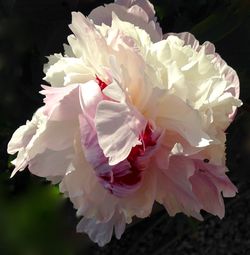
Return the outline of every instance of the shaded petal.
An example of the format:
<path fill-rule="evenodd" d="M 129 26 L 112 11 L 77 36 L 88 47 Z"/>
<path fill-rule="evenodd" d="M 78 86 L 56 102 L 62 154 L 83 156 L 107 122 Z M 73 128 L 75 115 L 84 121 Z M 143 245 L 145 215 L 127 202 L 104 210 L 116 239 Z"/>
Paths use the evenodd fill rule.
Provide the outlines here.
<path fill-rule="evenodd" d="M 190 180 L 192 184 L 192 188 L 194 193 L 202 204 L 204 210 L 215 215 L 217 215 L 221 218 L 223 218 L 225 213 L 224 203 L 218 190 L 212 181 L 203 174 L 198 172 L 197 173 L 193 175 L 190 179 Z"/>
<path fill-rule="evenodd" d="M 152 41 L 158 41 L 162 39 L 162 31 L 159 25 L 156 21 L 156 17 L 153 15 L 155 14 L 153 5 L 147 0 L 146 1 L 138 1 L 128 2 L 120 1 L 103 6 L 98 7 L 91 12 L 88 17 L 93 20 L 95 24 L 100 25 L 103 23 L 111 27 L 112 19 L 112 13 L 115 13 L 121 20 L 129 22 L 139 27 L 147 32 L 150 36 Z"/>
<path fill-rule="evenodd" d="M 14 133 L 11 138 L 11 139 L 8 144 L 8 148 L 7 149 L 9 154 L 13 154 L 27 146 L 33 137 L 36 133 L 38 128 L 45 119 L 43 115 L 44 107 L 40 107 L 34 114 L 31 121 L 27 121 L 25 125 L 20 126 Z"/>
<path fill-rule="evenodd" d="M 189 216 L 192 216 L 200 220 L 204 219 L 200 214 L 200 210 L 202 206 L 197 198 L 193 193 L 191 185 L 185 171 L 186 167 L 182 166 L 182 167 L 177 169 L 177 171 L 181 171 L 185 173 L 180 179 L 173 180 L 175 173 L 173 173 L 173 178 L 169 177 L 170 174 L 166 175 L 166 173 L 160 170 L 157 171 L 157 182 L 156 201 L 164 205 L 170 216 L 173 216 L 178 213 L 182 212 Z"/>
<path fill-rule="evenodd" d="M 128 161 L 124 160 L 113 166 L 109 165 L 108 160 L 109 159 L 104 156 L 103 152 L 98 143 L 96 131 L 92 127 L 90 119 L 90 121 L 81 114 L 79 117 L 81 136 L 81 143 L 87 160 L 95 170 L 98 179 L 105 189 L 109 190 L 113 195 L 120 197 L 124 197 L 138 189 L 141 184 L 142 174 L 142 169 L 134 169 Z"/>
<path fill-rule="evenodd" d="M 33 122 L 28 121 L 27 120 L 26 125 L 21 126 L 16 130 L 12 136 L 11 140 L 9 141 L 7 150 L 9 154 L 14 154 L 19 151 L 23 148 L 26 147 L 35 133 L 37 129 L 37 126 L 32 123 Z"/>
<path fill-rule="evenodd" d="M 84 218 L 81 220 L 77 226 L 77 231 L 80 232 L 84 232 L 88 234 L 92 241 L 96 242 L 99 246 L 103 246 L 109 242 L 111 241 L 114 227 L 115 229 L 115 233 L 117 238 L 120 239 L 121 236 L 125 229 L 125 224 L 126 224 L 124 216 L 120 213 L 116 212 L 115 214 L 109 221 L 105 222 L 98 222 L 97 220 Z"/>
<path fill-rule="evenodd" d="M 68 170 L 73 158 L 74 152 L 72 148 L 68 148 L 61 151 L 53 151 L 48 149 L 46 150 L 41 154 L 36 155 L 36 156 L 29 161 L 29 168 L 30 172 L 38 176 L 43 177 L 53 177 L 64 176 Z"/>

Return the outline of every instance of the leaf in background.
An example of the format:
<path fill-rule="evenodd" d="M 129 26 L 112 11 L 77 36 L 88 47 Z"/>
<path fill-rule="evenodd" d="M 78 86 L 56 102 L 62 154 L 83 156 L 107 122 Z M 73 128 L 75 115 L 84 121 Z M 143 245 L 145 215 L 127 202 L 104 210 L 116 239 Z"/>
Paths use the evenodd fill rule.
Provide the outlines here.
<path fill-rule="evenodd" d="M 200 40 L 204 41 L 209 40 L 213 42 L 217 42 L 219 41 L 239 27 L 246 19 L 246 18 L 250 16 L 250 1 L 246 0 L 238 0 L 230 2 L 232 3 L 227 7 L 218 9 L 218 10 L 210 15 L 205 19 L 196 25 L 192 28 L 191 33 L 195 34 Z"/>
<path fill-rule="evenodd" d="M 1 7 L 3 11 L 8 14 L 11 13 L 12 10 L 16 1 L 17 0 L 0 0 L 0 9 Z"/>

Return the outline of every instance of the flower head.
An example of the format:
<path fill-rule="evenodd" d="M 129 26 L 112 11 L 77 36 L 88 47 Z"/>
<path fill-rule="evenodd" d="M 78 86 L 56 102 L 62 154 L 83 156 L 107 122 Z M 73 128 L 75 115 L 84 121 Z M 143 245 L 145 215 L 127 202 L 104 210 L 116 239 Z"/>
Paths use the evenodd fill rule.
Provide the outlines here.
<path fill-rule="evenodd" d="M 239 98 L 239 81 L 236 73 L 215 51 L 213 44 L 206 42 L 202 45 L 189 33 L 163 35 L 154 15 L 154 9 L 150 1 L 128 0 L 118 0 L 114 3 L 99 7 L 92 11 L 87 18 L 80 13 L 72 13 L 72 23 L 70 27 L 73 33 L 68 39 L 64 54 L 56 54 L 50 57 L 44 69 L 46 75 L 44 79 L 52 86 L 43 86 L 44 104 L 34 115 L 31 121 L 20 127 L 14 134 L 8 146 L 8 153 L 18 153 L 13 174 L 28 167 L 31 173 L 60 184 L 60 190 L 69 197 L 80 216 L 84 216 L 77 227 L 78 231 L 88 233 L 91 239 L 101 246 L 110 241 L 114 230 L 116 237 L 120 238 L 125 229 L 126 223 L 131 223 L 133 215 L 142 218 L 149 216 L 155 201 L 163 204 L 170 215 L 181 212 L 202 220 L 200 209 L 205 210 L 222 218 L 224 214 L 224 205 L 221 192 L 225 198 L 234 196 L 237 190 L 226 175 L 225 156 L 225 130 L 233 119 L 237 107 L 241 105 Z"/>

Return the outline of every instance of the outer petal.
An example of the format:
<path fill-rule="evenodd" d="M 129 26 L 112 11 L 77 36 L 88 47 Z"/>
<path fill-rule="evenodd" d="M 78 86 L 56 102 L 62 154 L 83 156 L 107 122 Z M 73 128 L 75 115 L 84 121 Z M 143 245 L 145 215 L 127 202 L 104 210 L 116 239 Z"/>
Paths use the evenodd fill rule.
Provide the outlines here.
<path fill-rule="evenodd" d="M 44 114 L 51 120 L 59 121 L 62 120 L 68 120 L 77 119 L 77 117 L 80 111 L 79 96 L 78 84 L 74 84 L 66 87 L 59 88 L 55 88 L 47 86 L 42 86 L 44 90 L 39 92 L 47 97 L 44 100 L 45 105 L 44 110 Z"/>
<path fill-rule="evenodd" d="M 44 72 L 46 75 L 43 79 L 48 82 L 51 86 L 56 87 L 60 87 L 75 83 L 83 83 L 93 78 L 95 74 L 93 72 L 90 68 L 86 66 L 82 60 L 77 58 L 64 56 L 64 57 L 60 54 L 56 54 L 48 57 L 49 61 L 44 67 Z"/>
<path fill-rule="evenodd" d="M 116 204 L 118 199 L 117 197 L 113 196 L 100 184 L 93 168 L 88 162 L 85 157 L 83 153 L 82 147 L 80 143 L 80 134 L 75 143 L 75 152 L 71 167 L 65 176 L 60 184 L 60 191 L 70 198 L 74 205 L 77 210 L 77 214 L 82 216 L 83 215 L 89 218 L 95 218 L 101 221 L 107 221 L 111 218 L 114 213 Z"/>
<path fill-rule="evenodd" d="M 115 0 L 115 4 L 116 3 L 123 6 L 127 8 L 130 8 L 134 6 L 137 6 L 143 9 L 147 14 L 150 20 L 151 19 L 155 18 L 155 13 L 154 6 L 149 2 L 151 1 L 145 0 Z"/>
<path fill-rule="evenodd" d="M 208 212 L 223 218 L 225 213 L 224 203 L 222 197 L 221 192 L 223 192 L 223 195 L 229 197 L 235 196 L 237 189 L 231 182 L 228 178 L 225 173 L 225 167 L 213 165 L 209 163 L 205 163 L 201 160 L 193 160 L 196 170 L 193 176 L 191 176 L 190 181 L 192 185 L 192 189 L 195 194 L 202 205 L 202 208 Z"/>
<path fill-rule="evenodd" d="M 221 196 L 216 187 L 210 179 L 206 178 L 207 177 L 200 173 L 196 173 L 193 177 L 192 175 L 191 180 L 193 191 L 201 202 L 203 206 L 203 209 L 212 214 L 217 215 L 221 218 L 223 218 L 225 213 L 224 203 L 223 202 Z"/>
<path fill-rule="evenodd" d="M 117 3 L 111 4 L 106 5 L 105 7 L 101 6 L 95 9 L 90 13 L 89 18 L 93 20 L 95 24 L 100 25 L 103 23 L 111 27 L 112 15 L 113 11 L 121 20 L 129 22 L 145 30 L 150 36 L 153 41 L 157 41 L 161 40 L 162 36 L 162 31 L 154 16 L 154 9 L 148 0 L 142 1 L 117 1 Z"/>
<path fill-rule="evenodd" d="M 227 65 L 227 64 L 220 56 L 220 55 L 215 52 L 215 48 L 213 44 L 209 42 L 206 42 L 202 45 L 200 45 L 198 40 L 191 34 L 187 32 L 182 32 L 184 33 L 173 34 L 175 33 L 166 34 L 164 37 L 166 38 L 171 35 L 173 35 L 177 36 L 186 43 L 184 44 L 186 45 L 190 45 L 195 51 L 199 52 L 203 46 L 205 49 L 205 54 L 207 55 L 211 55 L 213 58 L 213 62 L 217 68 L 218 68 L 225 79 L 228 83 L 227 90 L 226 88 L 225 92 L 230 92 L 232 96 L 233 97 L 237 99 L 239 98 L 240 90 L 239 83 L 239 79 L 234 69 Z M 231 119 L 232 121 L 234 117 L 236 112 L 237 107 L 235 106 L 234 106 L 232 111 L 229 115 L 230 120 Z"/>
<path fill-rule="evenodd" d="M 12 136 L 12 137 L 8 144 L 8 148 L 7 149 L 9 154 L 14 154 L 19 151 L 23 148 L 27 146 L 30 141 L 32 137 L 35 133 L 37 128 L 38 127 L 31 122 L 27 120 L 26 125 L 21 126 L 16 130 Z"/>
<path fill-rule="evenodd" d="M 102 77 L 104 75 L 102 66 L 108 66 L 108 58 L 109 54 L 106 41 L 105 39 L 90 20 L 86 18 L 79 12 L 72 12 L 72 24 L 69 26 L 75 36 L 69 36 L 68 39 L 70 45 L 76 57 L 81 58 L 84 63 L 91 69 L 94 74 Z"/>
<path fill-rule="evenodd" d="M 192 190 L 192 186 L 189 179 L 194 173 L 195 169 L 193 162 L 189 159 L 181 156 L 172 156 L 169 163 L 169 168 L 163 172 L 160 170 L 158 170 L 157 201 L 164 204 L 170 215 L 173 215 L 179 212 L 183 212 L 188 215 L 191 215 L 201 220 L 202 218 L 199 213 L 202 206 Z"/>
<path fill-rule="evenodd" d="M 18 171 L 22 170 L 28 165 L 31 172 L 33 172 L 37 175 L 45 177 L 50 176 L 58 176 L 62 175 L 66 172 L 73 153 L 72 148 L 76 127 L 76 123 L 64 121 L 65 122 L 48 121 L 46 117 L 43 114 L 44 109 L 42 106 L 34 115 L 31 121 L 27 122 L 26 126 L 22 126 L 13 136 L 9 144 L 9 152 L 14 154 L 15 152 L 19 151 L 17 158 L 12 162 L 16 166 L 12 174 L 12 176 Z M 60 128 L 62 124 L 65 128 Z M 51 159 L 53 164 L 49 163 Z"/>
<path fill-rule="evenodd" d="M 71 164 L 73 158 L 74 152 L 72 148 L 68 148 L 61 151 L 53 151 L 48 149 L 46 150 L 41 154 L 36 155 L 36 156 L 29 161 L 29 168 L 30 172 L 38 176 L 43 177 L 60 177 L 62 178 L 68 170 Z"/>
<path fill-rule="evenodd" d="M 116 212 L 116 213 L 109 221 L 105 222 L 99 222 L 94 219 L 90 219 L 84 218 L 80 221 L 77 227 L 77 231 L 80 232 L 86 232 L 89 236 L 94 242 L 98 243 L 99 246 L 103 246 L 109 242 L 111 241 L 112 236 L 113 232 L 113 228 L 115 228 L 115 233 L 117 238 L 120 239 L 121 236 L 125 229 L 125 224 L 126 224 L 124 216 L 120 213 Z"/>

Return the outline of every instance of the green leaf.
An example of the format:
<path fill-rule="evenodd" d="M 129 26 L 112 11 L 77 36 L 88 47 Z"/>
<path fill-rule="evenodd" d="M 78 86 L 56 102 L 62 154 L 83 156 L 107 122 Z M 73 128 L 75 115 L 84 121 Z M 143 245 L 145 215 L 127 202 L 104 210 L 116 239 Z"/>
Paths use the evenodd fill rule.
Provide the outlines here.
<path fill-rule="evenodd" d="M 210 15 L 205 19 L 196 25 L 192 28 L 191 33 L 195 34 L 200 40 L 204 41 L 209 40 L 213 42 L 218 42 L 238 28 L 250 15 L 250 1 L 246 0 L 236 0 L 231 3 L 228 7 L 222 7 L 215 12 Z"/>

